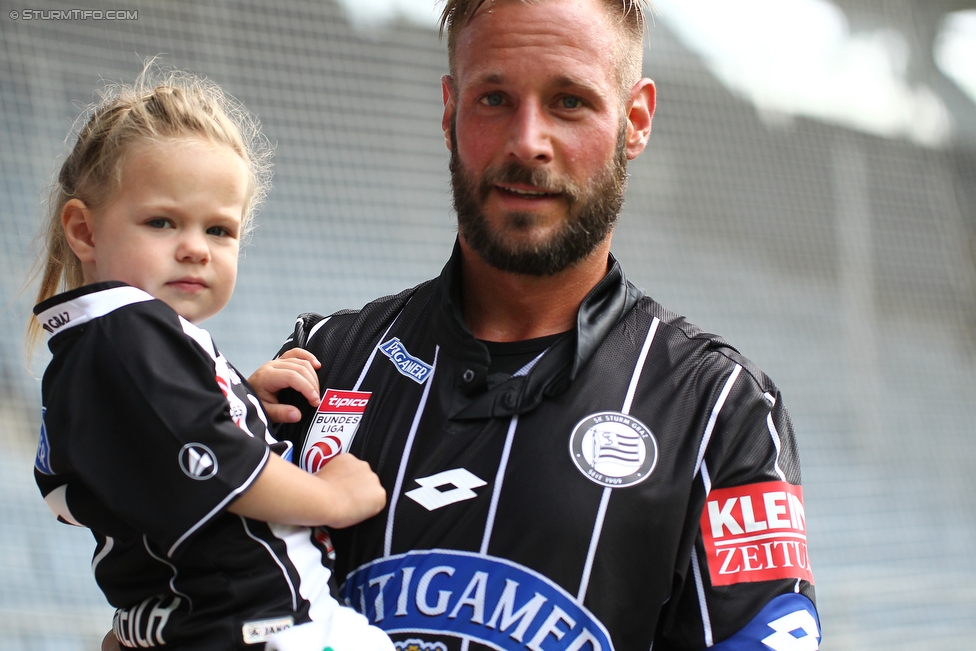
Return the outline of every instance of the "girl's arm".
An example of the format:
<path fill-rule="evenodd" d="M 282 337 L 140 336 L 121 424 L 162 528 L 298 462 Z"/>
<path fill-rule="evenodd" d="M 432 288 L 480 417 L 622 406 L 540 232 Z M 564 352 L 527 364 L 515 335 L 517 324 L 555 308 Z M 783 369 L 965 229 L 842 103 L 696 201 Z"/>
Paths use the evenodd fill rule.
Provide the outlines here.
<path fill-rule="evenodd" d="M 253 485 L 228 508 L 230 512 L 257 520 L 293 525 L 314 526 L 324 525 L 339 528 L 350 526 L 380 512 L 385 504 L 386 494 L 377 477 L 366 463 L 349 454 L 342 454 L 329 461 L 323 469 L 312 475 L 275 455 L 271 456 Z M 315 407 L 320 399 L 318 379 L 315 370 L 322 367 L 314 355 L 297 347 L 263 365 L 248 379 L 272 421 L 293 422 L 301 419 L 300 410 L 296 407 L 278 403 L 276 392 L 290 387 L 302 394 Z"/>
<path fill-rule="evenodd" d="M 386 494 L 378 478 L 367 463 L 350 454 L 340 454 L 329 461 L 323 469 L 313 475 L 272 454 L 254 484 L 227 508 L 230 512 L 257 520 L 282 524 L 309 526 L 323 525 L 338 528 L 348 527 L 379 513 L 385 505 Z"/>

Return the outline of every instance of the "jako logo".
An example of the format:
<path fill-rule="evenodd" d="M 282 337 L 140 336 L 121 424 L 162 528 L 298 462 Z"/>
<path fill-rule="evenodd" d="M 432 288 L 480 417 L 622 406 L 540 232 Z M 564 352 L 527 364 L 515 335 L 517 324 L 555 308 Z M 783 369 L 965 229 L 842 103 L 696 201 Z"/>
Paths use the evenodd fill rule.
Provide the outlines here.
<path fill-rule="evenodd" d="M 179 455 L 179 464 L 184 473 L 189 477 L 196 480 L 208 480 L 216 474 L 218 466 L 216 457 L 210 448 L 202 444 L 196 443 L 190 443 L 183 446 Z"/>

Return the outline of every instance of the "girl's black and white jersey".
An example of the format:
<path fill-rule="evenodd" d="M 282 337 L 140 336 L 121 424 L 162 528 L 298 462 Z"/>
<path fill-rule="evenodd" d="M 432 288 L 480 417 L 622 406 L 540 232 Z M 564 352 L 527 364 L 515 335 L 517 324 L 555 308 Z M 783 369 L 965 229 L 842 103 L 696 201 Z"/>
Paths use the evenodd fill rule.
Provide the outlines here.
<path fill-rule="evenodd" d="M 407 648 L 603 651 L 702 649 L 786 651 L 818 648 L 819 632 L 806 539 L 799 463 L 790 420 L 773 382 L 726 343 L 669 312 L 628 283 L 616 263 L 580 307 L 577 329 L 505 380 L 491 372 L 487 347 L 465 328 L 459 309 L 458 250 L 440 277 L 405 292 L 329 318 L 303 314 L 285 348 L 304 346 L 321 360 L 322 406 L 277 433 L 296 443 L 296 461 L 311 471 L 342 447 L 369 461 L 389 493 L 386 511 L 351 529 L 333 532 L 342 596 Z"/>
<path fill-rule="evenodd" d="M 276 629 L 322 617 L 338 605 L 329 595 L 325 547 L 308 528 L 272 525 L 230 514 L 226 507 L 253 484 L 273 451 L 290 457 L 290 445 L 276 442 L 268 432 L 266 417 L 255 395 L 216 349 L 208 333 L 178 316 L 171 308 L 142 291 L 115 281 L 83 287 L 46 300 L 34 309 L 40 323 L 52 335 L 49 344 L 54 357 L 44 375 L 42 427 L 34 475 L 47 504 L 62 521 L 91 528 L 97 543 L 92 565 L 97 583 L 116 610 L 114 630 L 124 645 L 142 647 L 170 645 L 185 649 L 254 648 Z"/>

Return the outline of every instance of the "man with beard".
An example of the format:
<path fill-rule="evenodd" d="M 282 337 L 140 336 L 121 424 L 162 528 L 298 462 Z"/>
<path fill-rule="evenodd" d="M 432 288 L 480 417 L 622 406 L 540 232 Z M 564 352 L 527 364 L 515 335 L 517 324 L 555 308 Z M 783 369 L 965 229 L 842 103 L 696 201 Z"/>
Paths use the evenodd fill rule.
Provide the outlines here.
<path fill-rule="evenodd" d="M 655 103 L 654 83 L 641 76 L 644 18 L 640 3 L 627 0 L 449 0 L 442 16 L 448 35 L 450 73 L 442 82 L 445 133 L 458 221 L 456 248 L 440 277 L 352 312 L 302 316 L 283 350 L 300 347 L 318 356 L 322 403 L 277 432 L 296 443 L 296 462 L 313 472 L 342 449 L 370 462 L 391 498 L 384 513 L 353 528 L 332 532 L 342 596 L 407 649 L 647 650 L 682 649 L 817 649 L 820 635 L 806 541 L 800 474 L 792 427 L 778 390 L 763 373 L 726 343 L 665 309 L 628 282 L 610 250 L 613 225 L 622 204 L 627 161 L 640 155 L 648 140 Z"/>

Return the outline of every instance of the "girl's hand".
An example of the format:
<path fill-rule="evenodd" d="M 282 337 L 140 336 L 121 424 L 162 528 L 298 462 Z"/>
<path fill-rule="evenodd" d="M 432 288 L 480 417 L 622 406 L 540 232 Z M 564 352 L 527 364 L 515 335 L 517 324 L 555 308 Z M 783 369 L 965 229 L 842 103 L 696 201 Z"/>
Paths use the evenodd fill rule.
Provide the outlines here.
<path fill-rule="evenodd" d="M 375 515 L 384 508 L 386 500 L 386 493 L 377 476 L 371 469 L 368 463 L 359 459 L 351 454 L 343 453 L 333 458 L 314 475 L 318 478 L 327 481 L 336 493 L 334 518 L 328 523 L 331 527 L 340 528 L 350 526 Z"/>
<path fill-rule="evenodd" d="M 321 363 L 309 352 L 300 348 L 294 348 L 286 352 L 280 357 L 264 364 L 249 377 L 248 381 L 261 401 L 268 416 L 273 422 L 286 423 L 298 422 L 301 418 L 301 412 L 297 407 L 280 403 L 277 397 L 278 392 L 286 388 L 291 388 L 303 395 L 311 405 L 317 407 L 320 400 L 318 377 L 315 371 L 321 367 Z"/>

